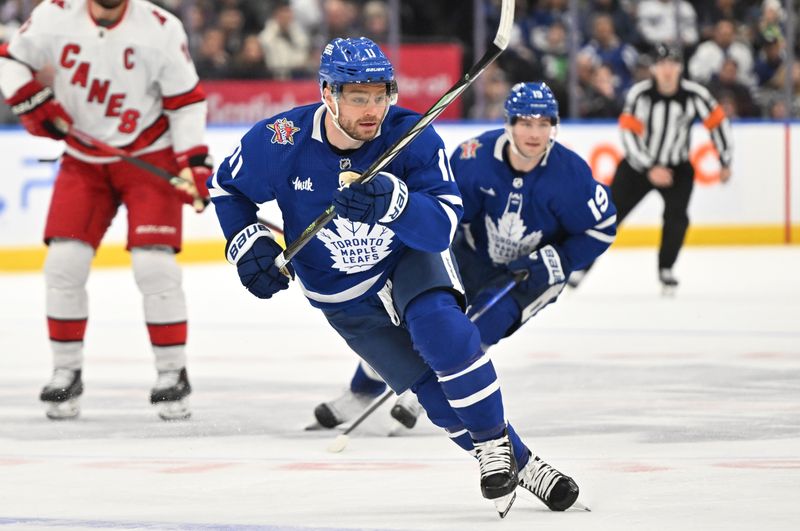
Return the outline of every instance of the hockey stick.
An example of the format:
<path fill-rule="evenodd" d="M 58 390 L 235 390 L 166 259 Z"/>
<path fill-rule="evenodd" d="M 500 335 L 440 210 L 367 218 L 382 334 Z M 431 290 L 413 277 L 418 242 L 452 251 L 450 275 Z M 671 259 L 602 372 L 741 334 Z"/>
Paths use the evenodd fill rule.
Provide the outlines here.
<path fill-rule="evenodd" d="M 339 434 L 333 442 L 328 446 L 327 451 L 333 453 L 339 453 L 343 451 L 347 445 L 349 440 L 349 434 L 353 431 L 377 409 L 390 398 L 394 394 L 393 390 L 387 388 L 384 393 L 374 400 L 350 425 L 343 433 Z"/>
<path fill-rule="evenodd" d="M 513 23 L 515 0 L 502 0 L 501 15 L 498 29 L 494 41 L 487 51 L 458 82 L 451 87 L 416 123 L 387 150 L 375 160 L 372 164 L 355 182 L 366 182 L 370 180 L 396 157 L 402 149 L 410 143 L 435 119 L 444 111 L 446 107 L 464 92 L 475 80 L 501 53 L 508 45 Z M 275 259 L 275 264 L 280 270 L 327 224 L 336 217 L 334 206 L 330 205 L 326 210 L 311 223 L 295 241 L 288 245 L 285 251 Z"/>
<path fill-rule="evenodd" d="M 189 193 L 193 199 L 193 207 L 198 213 L 204 211 L 210 200 L 201 197 L 197 191 L 195 184 L 190 180 L 172 174 L 161 168 L 134 156 L 122 149 L 110 145 L 70 125 L 67 130 L 67 134 L 83 144 L 109 155 L 118 157 L 125 161 L 165 180 L 178 189 Z"/>
<path fill-rule="evenodd" d="M 68 129 L 68 134 L 83 144 L 111 156 L 115 156 L 152 174 L 165 180 L 180 190 L 185 190 L 185 186 L 194 188 L 194 183 L 182 177 L 174 175 L 167 171 L 144 160 L 132 155 L 128 152 L 120 148 L 115 147 L 103 142 L 89 134 L 70 126 Z M 201 212 L 208 205 L 209 201 L 194 193 L 193 206 L 197 212 Z M 282 235 L 284 230 L 279 226 L 264 219 L 259 217 L 258 222 L 268 227 L 269 229 Z M 197 208 L 202 205 L 202 208 Z"/>
<path fill-rule="evenodd" d="M 349 434 L 395 393 L 391 389 L 387 389 L 382 395 L 371 403 L 350 425 L 343 433 L 338 435 L 328 448 L 328 452 L 339 453 L 343 451 L 348 443 L 349 439 Z M 513 279 L 504 286 L 475 312 L 469 317 L 470 321 L 474 323 L 477 319 L 483 315 L 522 280 L 527 277 L 527 272 L 516 273 Z"/>

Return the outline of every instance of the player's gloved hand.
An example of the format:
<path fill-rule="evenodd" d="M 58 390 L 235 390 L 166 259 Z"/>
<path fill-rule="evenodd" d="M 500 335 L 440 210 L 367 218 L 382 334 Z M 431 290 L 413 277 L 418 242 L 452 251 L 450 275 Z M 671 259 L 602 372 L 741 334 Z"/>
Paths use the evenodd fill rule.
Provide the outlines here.
<path fill-rule="evenodd" d="M 545 285 L 553 285 L 565 282 L 569 272 L 567 266 L 562 262 L 562 258 L 557 248 L 551 245 L 546 245 L 526 256 L 521 257 L 509 263 L 507 267 L 512 273 L 527 272 L 527 277 L 518 284 L 522 289 L 526 290 Z"/>
<path fill-rule="evenodd" d="M 252 294 L 261 299 L 268 299 L 279 291 L 287 289 L 290 279 L 294 279 L 294 271 L 290 263 L 285 266 L 286 274 L 274 265 L 274 260 L 283 250 L 267 227 L 259 223 L 255 223 L 244 228 L 231 239 L 226 248 L 226 257 L 229 262 L 236 265 L 241 282 Z"/>
<path fill-rule="evenodd" d="M 340 182 L 344 186 L 334 193 L 333 201 L 336 214 L 351 221 L 360 222 L 372 225 L 378 223 L 389 223 L 396 220 L 402 213 L 407 205 L 409 194 L 406 184 L 395 176 L 386 172 L 379 172 L 367 183 L 356 183 L 346 184 L 352 181 L 352 176 L 358 177 L 358 172 L 343 172 L 340 176 Z"/>
<path fill-rule="evenodd" d="M 65 138 L 69 126 L 73 123 L 72 119 L 55 98 L 52 89 L 43 85 L 36 80 L 32 80 L 24 85 L 13 95 L 5 100 L 25 128 L 33 135 L 51 138 L 58 140 Z"/>
<path fill-rule="evenodd" d="M 208 147 L 203 145 L 195 147 L 186 151 L 176 154 L 176 159 L 180 170 L 178 175 L 182 180 L 174 185 L 177 189 L 184 193 L 184 202 L 192 205 L 198 213 L 203 211 L 209 202 L 209 192 L 207 186 L 207 180 L 213 172 L 213 161 L 208 151 Z"/>

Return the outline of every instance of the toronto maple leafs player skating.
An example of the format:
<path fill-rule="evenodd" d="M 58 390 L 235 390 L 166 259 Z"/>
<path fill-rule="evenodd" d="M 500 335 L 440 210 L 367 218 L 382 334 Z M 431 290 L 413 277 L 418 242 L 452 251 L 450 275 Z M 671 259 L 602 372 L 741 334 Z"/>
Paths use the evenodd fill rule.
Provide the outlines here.
<path fill-rule="evenodd" d="M 606 188 L 593 179 L 590 168 L 577 154 L 555 141 L 558 118 L 558 103 L 545 83 L 520 83 L 513 87 L 505 103 L 506 124 L 504 128 L 492 130 L 461 144 L 451 156 L 451 165 L 464 202 L 464 213 L 453 246 L 471 309 L 483 308 L 521 270 L 526 277 L 476 320 L 484 346 L 490 346 L 512 333 L 545 306 L 555 301 L 571 272 L 590 263 L 608 248 L 616 233 L 616 211 Z M 337 399 L 317 406 L 315 413 L 321 424 L 332 426 L 347 420 L 375 396 L 383 392 L 385 386 L 371 368 L 362 363 L 352 379 L 349 391 Z M 419 409 L 411 395 L 404 394 L 392 409 L 392 415 L 409 428 L 414 426 Z"/>
<path fill-rule="evenodd" d="M 576 483 L 531 454 L 505 419 L 499 383 L 492 364 L 481 349 L 479 332 L 462 311 L 463 289 L 449 247 L 464 209 L 442 142 L 431 127 L 424 131 L 370 182 L 340 186 L 340 179 L 349 180 L 349 169 L 364 169 L 415 123 L 420 116 L 393 105 L 398 95 L 392 66 L 378 46 L 366 38 L 336 39 L 326 46 L 321 56 L 320 81 L 323 103 L 296 108 L 255 124 L 209 181 L 210 193 L 226 239 L 228 260 L 236 266 L 243 285 L 254 295 L 266 299 L 288 286 L 289 278 L 276 268 L 274 260 L 281 250 L 266 227 L 257 223 L 257 204 L 276 199 L 282 212 L 286 239 L 292 242 L 333 201 L 337 218 L 320 232 L 295 256 L 286 273 L 293 276 L 312 305 L 322 310 L 333 329 L 399 393 L 412 388 L 435 424 L 445 429 L 456 442 L 479 458 L 482 495 L 494 501 L 502 515 L 510 507 L 518 483 L 532 492 L 556 511 L 572 506 L 579 492 Z"/>

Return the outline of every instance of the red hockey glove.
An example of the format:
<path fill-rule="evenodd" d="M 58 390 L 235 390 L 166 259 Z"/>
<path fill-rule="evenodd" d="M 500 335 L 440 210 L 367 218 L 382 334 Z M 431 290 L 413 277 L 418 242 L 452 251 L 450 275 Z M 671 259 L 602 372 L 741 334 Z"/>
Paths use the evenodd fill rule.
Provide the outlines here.
<path fill-rule="evenodd" d="M 213 162 L 206 146 L 197 146 L 176 155 L 178 165 L 180 169 L 179 176 L 185 180 L 175 187 L 184 193 L 184 201 L 193 205 L 197 212 L 202 212 L 208 203 L 209 193 L 206 182 L 213 172 Z"/>
<path fill-rule="evenodd" d="M 63 139 L 67 133 L 66 128 L 74 121 L 55 98 L 52 89 L 44 86 L 35 79 L 20 88 L 13 96 L 5 100 L 25 128 L 33 135 L 52 138 L 58 140 Z"/>

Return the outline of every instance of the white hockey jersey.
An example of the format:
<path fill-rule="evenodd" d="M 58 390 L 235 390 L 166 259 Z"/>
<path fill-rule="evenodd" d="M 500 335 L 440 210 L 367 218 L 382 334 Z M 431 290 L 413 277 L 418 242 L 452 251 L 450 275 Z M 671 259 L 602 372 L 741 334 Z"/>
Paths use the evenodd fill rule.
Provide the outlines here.
<path fill-rule="evenodd" d="M 123 16 L 113 26 L 105 27 L 94 20 L 89 9 L 89 0 L 44 0 L 21 27 L 4 52 L 0 67 L 0 88 L 7 98 L 31 80 L 35 72 L 47 67 L 54 68 L 53 90 L 57 99 L 74 120 L 74 126 L 109 144 L 137 154 L 160 150 L 170 145 L 178 153 L 203 144 L 207 108 L 203 91 L 188 51 L 186 34 L 180 21 L 170 13 L 144 0 L 129 0 Z M 87 162 L 102 162 L 112 160 L 67 137 L 67 152 Z"/>

